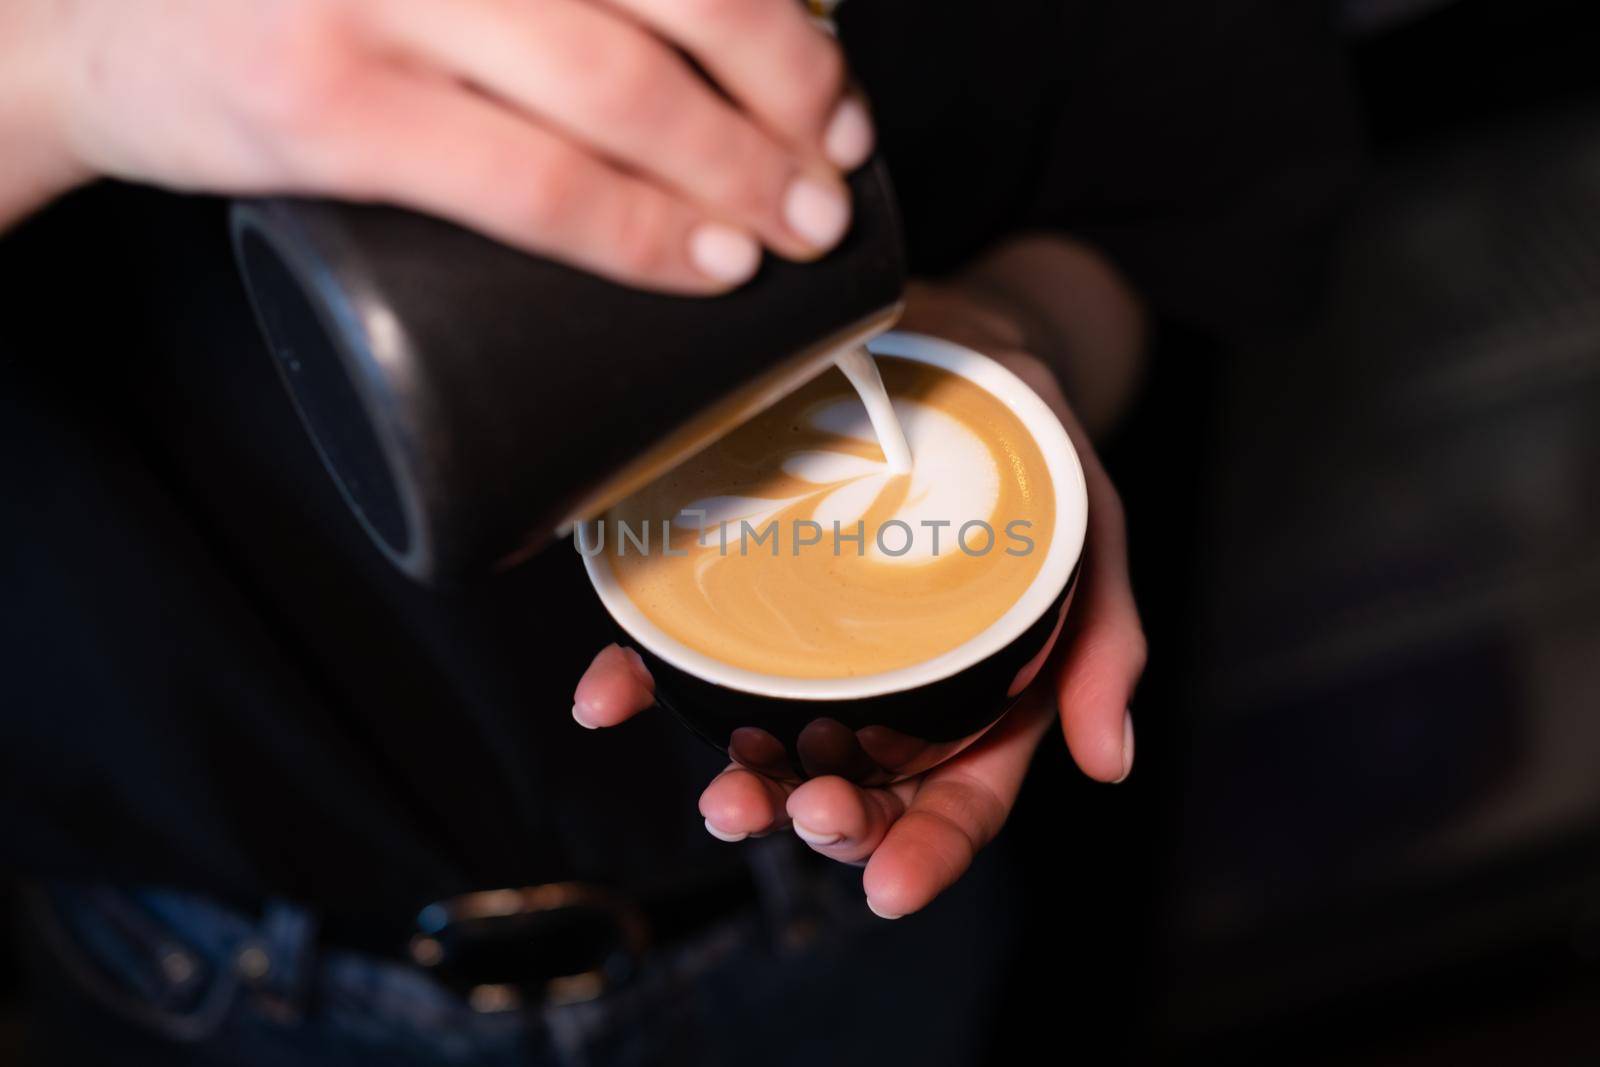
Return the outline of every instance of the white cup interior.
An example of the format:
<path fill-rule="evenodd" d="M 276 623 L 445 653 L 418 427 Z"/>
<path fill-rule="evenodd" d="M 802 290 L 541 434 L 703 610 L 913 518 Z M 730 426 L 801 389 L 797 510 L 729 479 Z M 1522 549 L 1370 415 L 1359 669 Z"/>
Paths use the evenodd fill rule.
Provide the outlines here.
<path fill-rule="evenodd" d="M 604 552 L 582 557 L 591 581 L 606 609 L 629 635 L 664 662 L 717 685 L 766 697 L 824 701 L 860 699 L 914 688 L 954 675 L 1006 647 L 1049 610 L 1069 579 L 1083 549 L 1087 516 L 1086 486 L 1077 453 L 1056 415 L 1021 379 L 990 358 L 958 344 L 922 335 L 896 331 L 881 335 L 868 345 L 873 354 L 905 358 L 939 367 L 975 383 L 1005 403 L 1023 421 L 1043 455 L 1055 489 L 1056 509 L 1054 529 L 1041 570 L 1020 599 L 995 622 L 966 642 L 931 659 L 886 672 L 843 678 L 801 678 L 761 673 L 722 662 L 671 637 L 652 622 L 624 593 Z"/>

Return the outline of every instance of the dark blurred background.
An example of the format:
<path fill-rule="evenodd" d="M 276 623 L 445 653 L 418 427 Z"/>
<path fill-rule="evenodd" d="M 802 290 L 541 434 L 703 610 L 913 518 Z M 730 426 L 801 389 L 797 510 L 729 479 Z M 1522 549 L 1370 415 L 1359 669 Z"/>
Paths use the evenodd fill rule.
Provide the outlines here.
<path fill-rule="evenodd" d="M 1146 399 L 1107 451 L 1129 502 L 1136 578 L 1148 617 L 1154 668 L 1138 699 L 1139 769 L 1118 791 L 1093 786 L 1072 773 L 1059 740 L 1045 751 L 1000 854 L 1017 877 L 1028 934 L 995 1039 L 995 1060 L 1095 1052 L 1097 1060 L 1468 1064 L 1600 1062 L 1600 374 L 1600 68 L 1589 23 L 1595 0 L 1348 0 L 1347 33 L 1373 148 L 1367 178 L 1348 213 L 1316 310 L 1299 329 L 1223 350 L 1180 335 L 1163 337 Z M 0 943 L 0 1062 L 11 1062 L 21 1035 L 12 946 Z"/>
<path fill-rule="evenodd" d="M 1141 746 L 1128 800 L 1075 779 L 1058 744 L 1034 776 L 1009 837 L 1029 891 L 1030 957 L 1019 966 L 998 1051 L 1019 1056 L 1035 1040 L 1066 1055 L 1091 1039 L 1127 1060 L 1494 1064 L 1600 1063 L 1600 76 L 1593 0 L 1350 0 L 1346 28 L 1373 149 L 1365 182 L 1349 209 L 1315 312 L 1297 329 L 1223 351 L 1165 337 L 1145 402 L 1107 452 L 1129 504 L 1135 578 L 1151 631 L 1153 670 L 1133 709 Z"/>

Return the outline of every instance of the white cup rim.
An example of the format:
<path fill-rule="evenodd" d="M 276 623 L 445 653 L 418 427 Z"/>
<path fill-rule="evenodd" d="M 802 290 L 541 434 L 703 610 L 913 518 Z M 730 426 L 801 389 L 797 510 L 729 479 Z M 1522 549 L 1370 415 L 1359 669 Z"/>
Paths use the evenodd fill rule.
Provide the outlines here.
<path fill-rule="evenodd" d="M 901 357 L 946 369 L 990 392 L 1020 418 L 1040 449 L 1055 488 L 1056 522 L 1043 564 L 1023 596 L 987 628 L 957 647 L 920 663 L 874 674 L 842 678 L 805 678 L 768 674 L 734 666 L 686 645 L 662 630 L 628 598 L 602 552 L 581 555 L 591 582 L 610 616 L 639 644 L 665 662 L 696 677 L 725 688 L 771 698 L 813 701 L 859 700 L 914 689 L 954 676 L 1009 646 L 1050 610 L 1070 580 L 1082 553 L 1087 525 L 1087 492 L 1082 468 L 1074 447 L 1056 415 L 1026 383 L 996 361 L 972 349 L 939 338 L 893 330 L 874 339 L 867 347 L 876 355 Z"/>

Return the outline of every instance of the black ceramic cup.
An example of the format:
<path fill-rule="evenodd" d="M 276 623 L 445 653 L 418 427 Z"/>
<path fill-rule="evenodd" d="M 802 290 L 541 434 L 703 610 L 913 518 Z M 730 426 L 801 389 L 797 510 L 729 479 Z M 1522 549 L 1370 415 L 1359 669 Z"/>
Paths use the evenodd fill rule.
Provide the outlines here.
<path fill-rule="evenodd" d="M 1026 671 L 1042 655 L 1065 616 L 1077 578 L 1086 529 L 1087 495 L 1081 464 L 1064 428 L 1043 400 L 1010 371 L 978 352 L 946 341 L 908 333 L 887 333 L 869 344 L 874 353 L 930 363 L 970 380 L 1001 400 L 1022 420 L 1043 454 L 1055 490 L 1056 518 L 1039 572 L 1017 603 L 975 638 L 929 661 L 876 675 L 841 678 L 798 678 L 765 674 L 726 664 L 677 640 L 656 626 L 622 591 L 605 553 L 583 553 L 583 563 L 599 596 L 629 642 L 637 647 L 655 678 L 657 699 L 703 738 L 749 768 L 782 780 L 838 774 L 861 784 L 880 784 L 925 771 L 961 751 L 984 733 L 1018 701 Z"/>
<path fill-rule="evenodd" d="M 822 370 L 837 352 L 889 327 L 899 313 L 905 270 L 893 197 L 881 162 L 874 161 L 851 177 L 855 222 L 841 245 L 817 263 L 796 264 L 769 257 L 752 282 L 722 297 L 692 298 L 641 292 L 520 252 L 443 221 L 388 207 L 290 199 L 240 201 L 231 212 L 236 260 L 272 355 L 327 468 L 374 542 L 398 566 L 419 580 L 448 582 L 493 572 L 525 557 L 581 518 L 592 516 Z"/>

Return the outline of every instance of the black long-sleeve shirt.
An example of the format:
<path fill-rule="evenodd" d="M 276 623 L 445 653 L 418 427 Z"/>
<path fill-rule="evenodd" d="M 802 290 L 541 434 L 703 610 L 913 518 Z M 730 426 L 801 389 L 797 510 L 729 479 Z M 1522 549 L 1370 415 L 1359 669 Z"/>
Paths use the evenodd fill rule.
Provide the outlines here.
<path fill-rule="evenodd" d="M 1099 247 L 1128 275 L 1158 315 L 1228 336 L 1284 312 L 1303 290 L 1334 202 L 1351 181 L 1358 142 L 1348 103 L 1340 47 L 1326 5 L 1312 0 L 1099 0 L 1095 2 L 907 3 L 849 0 L 838 15 L 849 54 L 879 111 L 880 133 L 899 189 L 913 262 L 919 270 L 939 272 L 956 267 L 1002 235 L 1021 229 L 1064 230 Z"/>

